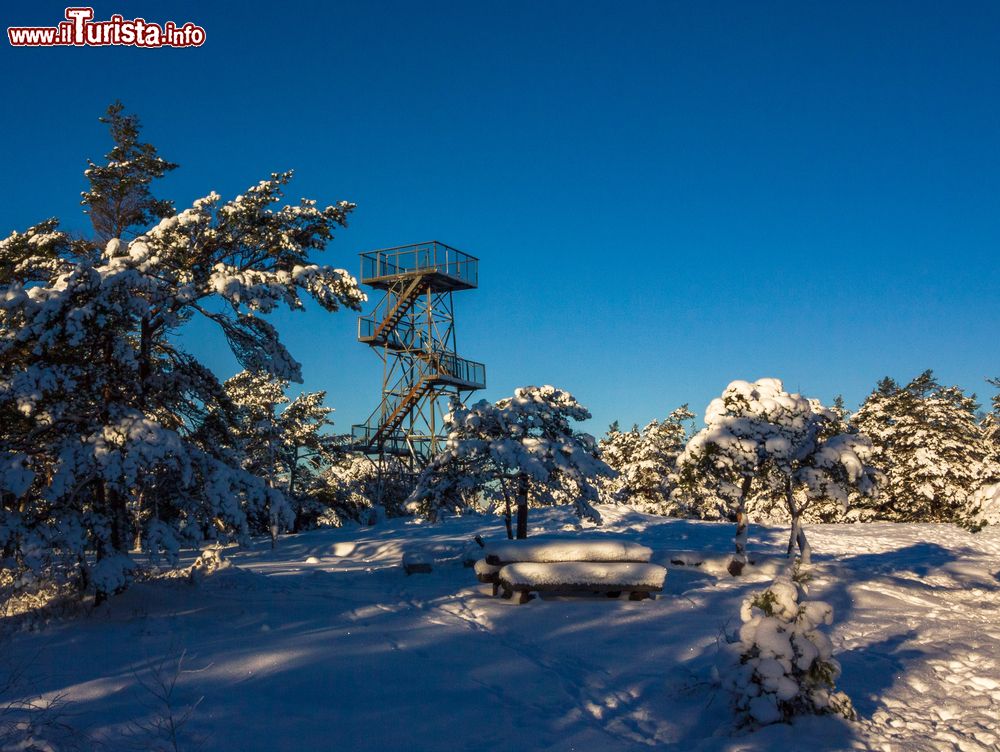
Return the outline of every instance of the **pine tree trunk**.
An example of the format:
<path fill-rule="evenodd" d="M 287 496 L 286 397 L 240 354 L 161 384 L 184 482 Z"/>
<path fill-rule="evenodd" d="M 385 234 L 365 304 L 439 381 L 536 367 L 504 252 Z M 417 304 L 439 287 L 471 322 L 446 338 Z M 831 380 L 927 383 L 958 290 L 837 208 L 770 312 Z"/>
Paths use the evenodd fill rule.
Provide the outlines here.
<path fill-rule="evenodd" d="M 512 526 L 512 509 L 510 497 L 506 486 L 506 482 L 501 478 L 500 483 L 501 490 L 503 494 L 505 503 L 504 521 L 508 540 L 512 540 L 514 537 Z"/>
<path fill-rule="evenodd" d="M 734 555 L 728 567 L 729 573 L 733 576 L 740 576 L 747 563 L 746 549 L 748 534 L 748 525 L 745 508 L 747 499 L 752 483 L 752 475 L 746 475 L 743 480 L 737 513 L 737 528 L 734 540 L 735 546 Z"/>
<path fill-rule="evenodd" d="M 803 565 L 807 566 L 811 564 L 811 547 L 808 543 L 804 529 L 800 523 L 797 535 L 797 541 L 801 556 L 801 561 Z"/>
<path fill-rule="evenodd" d="M 292 528 L 294 532 L 300 532 L 300 528 L 302 515 L 302 506 L 301 501 L 297 500 L 294 491 L 295 478 L 298 461 L 298 449 L 297 446 L 292 454 L 292 459 L 289 470 L 288 489 L 288 502 L 292 504 L 295 511 L 295 519 Z"/>
<path fill-rule="evenodd" d="M 140 391 L 138 397 L 140 407 L 144 409 L 146 405 L 147 382 L 151 374 L 152 367 L 151 360 L 151 353 L 153 332 L 148 317 L 143 317 L 140 324 L 140 341 L 138 367 L 138 372 Z"/>
<path fill-rule="evenodd" d="M 95 483 L 96 508 L 107 517 L 110 529 L 109 540 L 96 540 L 96 556 L 98 561 L 115 554 L 127 554 L 129 549 L 129 534 L 130 526 L 127 499 L 123 494 L 111 487 L 104 478 L 98 478 Z M 104 381 L 101 391 L 100 417 L 102 425 L 107 426 L 111 423 L 111 410 L 112 392 L 110 382 L 114 364 L 114 356 L 112 336 L 110 332 L 105 335 L 102 351 L 102 358 L 105 370 Z M 95 598 L 95 606 L 106 600 L 110 594 L 98 588 Z"/>
<path fill-rule="evenodd" d="M 528 500 L 528 495 L 529 483 L 527 474 L 522 472 L 517 475 L 517 493 L 516 497 L 517 511 L 517 531 L 516 535 L 517 539 L 523 539 L 527 538 Z"/>
<path fill-rule="evenodd" d="M 87 560 L 85 550 L 77 556 L 77 560 L 79 567 L 79 576 L 76 582 L 78 593 L 82 596 L 92 583 L 90 568 Z"/>
<path fill-rule="evenodd" d="M 127 510 L 124 496 L 109 487 L 105 481 L 99 479 L 94 481 L 96 508 L 107 517 L 109 525 L 109 534 L 107 538 L 102 537 L 95 539 L 95 558 L 98 563 L 105 559 L 121 553 L 126 553 L 127 527 Z M 111 594 L 100 587 L 96 587 L 94 606 L 98 606 L 107 601 Z M 124 516 L 126 523 L 121 522 Z"/>
<path fill-rule="evenodd" d="M 111 543 L 115 552 L 128 553 L 130 546 L 130 523 L 126 497 L 115 489 L 108 489 L 107 496 L 111 514 Z"/>
<path fill-rule="evenodd" d="M 267 499 L 267 506 L 269 529 L 271 544 L 271 548 L 275 550 L 279 531 L 277 512 L 274 507 L 273 495 L 270 490 L 276 488 L 277 478 L 277 462 L 273 436 L 268 443 L 268 469 L 269 475 L 266 482 L 268 488 Z"/>
<path fill-rule="evenodd" d="M 808 566 L 811 562 L 811 548 L 808 543 L 804 529 L 801 522 L 802 514 L 808 504 L 796 505 L 790 479 L 786 483 L 786 502 L 791 518 L 791 528 L 790 537 L 787 549 L 787 557 L 792 558 L 796 546 L 798 547 L 802 564 Z"/>
<path fill-rule="evenodd" d="M 277 548 L 276 547 L 279 531 L 279 526 L 270 501 L 269 504 L 269 531 L 272 550 Z"/>
<path fill-rule="evenodd" d="M 786 553 L 786 558 L 792 558 L 798 535 L 800 520 L 800 513 L 795 503 L 790 479 L 786 478 L 785 490 L 786 500 L 786 506 L 789 512 L 791 520 L 791 531 Z"/>

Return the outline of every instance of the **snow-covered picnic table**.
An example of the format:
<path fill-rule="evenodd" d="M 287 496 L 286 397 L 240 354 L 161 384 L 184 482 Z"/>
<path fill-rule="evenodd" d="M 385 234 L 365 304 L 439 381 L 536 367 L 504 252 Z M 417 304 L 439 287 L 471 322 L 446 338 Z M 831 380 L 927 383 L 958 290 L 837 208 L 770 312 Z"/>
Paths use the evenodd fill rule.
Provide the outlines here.
<path fill-rule="evenodd" d="M 649 548 L 622 538 L 576 539 L 563 537 L 501 542 L 487 546 L 484 559 L 476 562 L 475 571 L 480 582 L 492 583 L 494 596 L 502 589 L 505 597 L 518 596 L 518 603 L 527 602 L 531 592 L 598 592 L 614 597 L 628 591 L 631 600 L 640 600 L 662 590 L 667 572 L 662 566 L 648 563 L 653 551 Z"/>

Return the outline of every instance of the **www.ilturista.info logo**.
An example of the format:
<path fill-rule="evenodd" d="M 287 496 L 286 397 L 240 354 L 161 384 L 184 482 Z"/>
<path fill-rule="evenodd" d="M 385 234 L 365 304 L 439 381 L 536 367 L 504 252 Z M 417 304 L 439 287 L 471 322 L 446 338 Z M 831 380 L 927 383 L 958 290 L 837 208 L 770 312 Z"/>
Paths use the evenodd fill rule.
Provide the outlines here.
<path fill-rule="evenodd" d="M 99 46 L 116 45 L 146 47 L 197 47 L 205 43 L 206 33 L 203 28 L 190 22 L 180 25 L 168 21 L 161 25 L 141 18 L 127 19 L 118 14 L 112 15 L 108 21 L 93 21 L 94 11 L 92 7 L 69 7 L 65 9 L 65 20 L 53 27 L 8 27 L 7 32 L 11 46 Z"/>

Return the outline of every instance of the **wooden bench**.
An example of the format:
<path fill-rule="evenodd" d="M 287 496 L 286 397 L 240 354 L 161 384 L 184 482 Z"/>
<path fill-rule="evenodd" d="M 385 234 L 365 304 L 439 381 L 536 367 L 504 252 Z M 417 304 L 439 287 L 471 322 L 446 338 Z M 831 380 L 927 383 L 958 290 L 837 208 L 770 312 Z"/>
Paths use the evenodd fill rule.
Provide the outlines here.
<path fill-rule="evenodd" d="M 499 574 L 502 567 L 489 564 L 484 558 L 475 562 L 474 569 L 476 575 L 479 582 L 487 584 L 492 584 L 493 595 L 496 596 L 499 590 Z"/>
<path fill-rule="evenodd" d="M 504 597 L 511 598 L 516 594 L 518 604 L 530 599 L 530 592 L 603 593 L 615 598 L 628 591 L 631 600 L 643 600 L 662 590 L 666 574 L 665 568 L 648 563 L 653 551 L 632 541 L 614 538 L 590 539 L 553 538 L 498 542 L 487 547 L 484 559 L 477 562 L 474 568 L 479 582 L 492 584 L 494 597 L 502 588 Z"/>

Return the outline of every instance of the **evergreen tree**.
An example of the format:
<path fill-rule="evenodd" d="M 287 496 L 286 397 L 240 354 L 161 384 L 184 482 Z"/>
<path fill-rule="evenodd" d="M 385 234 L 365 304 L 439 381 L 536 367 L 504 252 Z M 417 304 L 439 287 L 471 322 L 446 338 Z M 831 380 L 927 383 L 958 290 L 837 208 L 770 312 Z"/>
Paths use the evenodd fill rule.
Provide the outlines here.
<path fill-rule="evenodd" d="M 591 479 L 612 472 L 596 455 L 596 443 L 591 435 L 574 431 L 570 422 L 587 420 L 591 415 L 571 394 L 551 386 L 517 388 L 513 396 L 493 404 L 483 400 L 467 408 L 455 403 L 447 419 L 449 435 L 446 449 L 434 458 L 421 475 L 408 503 L 409 509 L 434 519 L 451 510 L 467 507 L 471 492 L 496 483 L 507 501 L 508 530 L 510 534 L 510 498 L 515 500 L 517 511 L 517 538 L 526 538 L 529 497 L 533 487 L 537 499 L 561 498 L 553 495 L 569 481 L 579 490 L 570 500 L 567 493 L 560 497 L 572 501 L 578 514 L 599 521 L 601 517 L 589 502 L 598 498 Z"/>
<path fill-rule="evenodd" d="M 266 519 L 256 519 L 256 532 L 269 532 L 274 536 L 294 522 L 297 530 L 299 526 L 298 518 L 306 499 L 307 491 L 316 491 L 313 476 L 328 464 L 334 451 L 334 439 L 322 431 L 333 424 L 329 417 L 333 409 L 324 406 L 325 392 L 302 393 L 290 402 L 285 394 L 289 382 L 264 374 L 244 371 L 228 380 L 224 386 L 234 408 L 233 431 L 241 447 L 243 468 L 264 480 L 274 501 L 269 507 Z"/>
<path fill-rule="evenodd" d="M 273 546 L 278 534 L 294 523 L 294 516 L 283 488 L 282 477 L 287 475 L 289 470 L 285 448 L 285 433 L 278 412 L 278 406 L 289 403 L 285 393 L 287 381 L 276 379 L 265 373 L 243 371 L 225 382 L 224 387 L 235 409 L 234 431 L 242 450 L 242 468 L 265 482 L 267 489 L 267 502 L 265 508 L 248 517 L 252 531 L 257 534 L 269 532 Z"/>
<path fill-rule="evenodd" d="M 284 459 L 287 469 L 287 494 L 299 513 L 313 478 L 330 460 L 336 450 L 336 440 L 323 431 L 334 424 L 329 415 L 334 411 L 323 404 L 326 397 L 325 390 L 301 394 L 294 398 L 281 413 L 280 421 L 283 438 Z"/>
<path fill-rule="evenodd" d="M 664 421 L 652 421 L 640 431 L 634 429 L 627 433 L 610 433 L 599 445 L 599 455 L 618 475 L 602 483 L 603 499 L 611 502 L 632 504 L 639 510 L 649 513 L 666 515 L 679 513 L 680 507 L 671 494 L 676 485 L 676 461 L 684 448 L 687 435 L 686 425 L 694 416 L 685 405 L 673 411 Z"/>
<path fill-rule="evenodd" d="M 828 409 L 831 414 L 835 429 L 842 434 L 850 431 L 850 422 L 851 412 L 846 406 L 845 401 L 842 395 L 839 394 L 835 396 L 831 405 Z"/>
<path fill-rule="evenodd" d="M 984 418 L 981 424 L 985 440 L 987 444 L 988 460 L 994 467 L 994 472 L 1000 472 L 995 469 L 1000 466 L 1000 377 L 987 379 L 988 383 L 998 390 L 992 397 L 991 411 Z"/>
<path fill-rule="evenodd" d="M 641 436 L 637 426 L 628 431 L 622 432 L 617 419 L 609 426 L 608 431 L 598 444 L 598 452 L 604 462 L 617 472 L 633 461 Z"/>
<path fill-rule="evenodd" d="M 312 489 L 308 497 L 303 503 L 305 517 L 301 523 L 303 527 L 318 526 L 340 526 L 349 521 L 369 525 L 386 518 L 399 516 L 405 513 L 404 504 L 412 489 L 411 475 L 405 465 L 396 458 L 386 457 L 383 472 L 379 473 L 376 463 L 361 453 L 350 451 L 331 451 L 329 464 L 311 481 Z"/>
<path fill-rule="evenodd" d="M 977 403 L 974 396 L 965 395 L 960 388 L 941 386 L 929 369 L 902 387 L 888 377 L 882 380 L 852 419 L 852 426 L 871 439 L 873 446 L 873 463 L 885 473 L 885 481 L 876 499 L 865 502 L 880 520 L 931 522 L 957 521 L 966 517 L 972 495 L 988 478 L 988 447 L 981 427 L 976 420 Z"/>
<path fill-rule="evenodd" d="M 0 241 L 0 515 L 0 546 L 28 570 L 50 565 L 54 556 L 67 556 L 81 576 L 81 584 L 94 583 L 99 599 L 126 585 L 133 565 L 128 552 L 136 540 L 153 556 L 175 556 L 178 545 L 196 543 L 205 530 L 213 527 L 238 537 L 248 534 L 247 515 L 270 504 L 273 496 L 261 480 L 234 464 L 232 446 L 210 447 L 210 437 L 228 432 L 224 422 L 206 426 L 209 413 L 224 414 L 225 391 L 212 373 L 183 350 L 174 334 L 196 315 L 216 324 L 245 368 L 299 381 L 300 368 L 263 316 L 281 305 L 300 310 L 303 292 L 328 311 L 359 306 L 364 296 L 346 271 L 310 263 L 309 254 L 321 250 L 353 207 L 345 202 L 320 210 L 310 201 L 274 209 L 291 174 L 274 175 L 228 203 L 213 194 L 145 229 L 142 224 L 166 213 L 170 205 L 153 198 L 148 185 L 171 167 L 138 139 L 138 123 L 115 106 L 108 113 L 115 147 L 106 165 L 89 167 L 90 190 L 83 197 L 98 234 L 94 240 L 72 239 L 52 219 Z M 107 233 L 125 234 L 135 228 L 143 230 L 130 241 Z"/>
<path fill-rule="evenodd" d="M 154 222 L 174 214 L 173 202 L 153 197 L 150 187 L 153 180 L 160 178 L 178 166 L 161 158 L 153 145 L 139 141 L 140 125 L 138 117 L 126 113 L 121 102 L 117 102 L 109 107 L 101 122 L 109 125 L 114 145 L 106 155 L 104 164 L 97 164 L 89 160 L 85 173 L 91 187 L 82 194 L 82 203 L 93 224 L 96 241 L 104 243 L 113 238 L 123 238 L 132 231 L 149 227 Z"/>
<path fill-rule="evenodd" d="M 698 486 L 708 487 L 708 497 L 726 500 L 735 511 L 737 526 L 735 552 L 730 568 L 733 575 L 741 573 L 746 561 L 747 503 L 754 484 L 767 492 L 782 497 L 791 521 L 788 556 L 798 549 L 805 564 L 810 560 L 810 549 L 802 524 L 802 516 L 811 505 L 828 499 L 846 506 L 851 488 L 869 494 L 874 488 L 875 472 L 867 463 L 870 452 L 868 441 L 857 434 L 839 433 L 836 415 L 814 400 L 785 392 L 779 379 L 761 379 L 755 382 L 735 381 L 728 385 L 721 397 L 713 400 L 706 410 L 705 428 L 692 438 L 679 459 L 681 481 L 693 495 L 698 496 Z"/>

